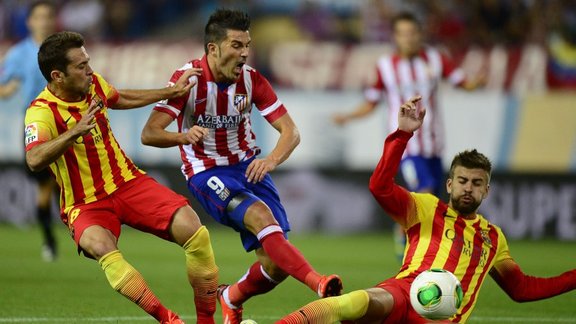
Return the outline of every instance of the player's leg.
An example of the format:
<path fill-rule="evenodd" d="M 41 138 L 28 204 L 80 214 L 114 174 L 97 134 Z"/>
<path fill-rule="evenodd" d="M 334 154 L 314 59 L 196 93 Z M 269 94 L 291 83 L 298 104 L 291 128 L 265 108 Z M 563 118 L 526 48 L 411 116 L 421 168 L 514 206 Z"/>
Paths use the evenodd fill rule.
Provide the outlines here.
<path fill-rule="evenodd" d="M 339 296 L 322 299 L 314 301 L 306 305 L 281 319 L 277 324 L 312 324 L 333 323 L 343 321 L 353 321 L 370 323 L 381 322 L 390 312 L 394 304 L 392 296 L 385 290 L 378 288 L 372 288 L 365 290 L 358 290 Z"/>
<path fill-rule="evenodd" d="M 264 253 L 260 254 L 262 260 L 265 256 L 270 265 L 266 271 L 273 272 L 281 271 L 304 283 L 322 297 L 339 294 L 341 290 L 341 281 L 337 276 L 325 277 L 314 270 L 299 250 L 286 239 L 286 234 L 290 229 L 286 213 L 281 203 L 276 189 L 269 174 L 261 182 L 252 185 L 245 184 L 254 194 L 242 192 L 234 196 L 227 205 L 227 211 L 231 220 L 242 225 L 249 233 L 243 233 L 242 237 L 244 245 L 247 250 L 261 247 Z"/>
<path fill-rule="evenodd" d="M 392 278 L 383 282 L 376 287 L 364 290 L 355 291 L 341 296 L 328 298 L 315 301 L 286 316 L 276 324 L 296 324 L 303 323 L 310 324 L 333 323 L 339 321 L 353 321 L 357 323 L 402 323 L 421 324 L 429 322 L 417 314 L 410 305 L 409 293 L 410 285 L 406 280 Z"/>
<path fill-rule="evenodd" d="M 181 207 L 175 214 L 170 229 L 171 234 L 175 242 L 183 247 L 185 252 L 188 279 L 194 291 L 194 300 L 199 323 L 214 323 L 213 317 L 216 309 L 216 295 L 218 283 L 218 268 L 216 265 L 209 234 L 207 228 L 201 224 L 197 215 L 189 205 Z"/>
<path fill-rule="evenodd" d="M 227 304 L 236 305 L 241 305 L 250 298 L 257 295 L 263 294 L 270 291 L 274 288 L 289 275 L 276 266 L 264 251 L 263 248 L 256 248 L 256 254 L 259 260 L 253 264 L 238 282 L 222 290 L 221 293 L 222 297 Z"/>
<path fill-rule="evenodd" d="M 36 212 L 37 220 L 42 232 L 43 239 L 42 256 L 44 261 L 51 262 L 57 258 L 57 248 L 56 241 L 52 226 L 51 204 L 52 200 L 52 195 L 55 188 L 55 184 L 51 177 L 50 173 L 46 170 L 35 173 L 30 171 L 31 176 L 38 183 L 38 191 L 36 205 L 37 207 Z"/>
<path fill-rule="evenodd" d="M 332 290 L 335 295 L 341 290 L 341 281 L 336 275 L 328 280 L 314 271 L 299 251 L 286 240 L 285 233 L 289 231 L 289 225 L 284 210 L 281 206 L 277 193 L 271 184 L 274 197 L 271 201 L 266 197 L 266 202 L 262 202 L 262 195 L 256 196 L 252 191 L 257 187 L 261 187 L 263 183 L 271 183 L 269 176 L 262 182 L 255 185 L 247 183 L 244 175 L 247 162 L 236 166 L 222 167 L 215 167 L 198 174 L 189 179 L 188 186 L 191 192 L 197 200 L 212 217 L 221 224 L 228 226 L 240 233 L 243 244 L 246 251 L 262 248 L 278 268 L 305 283 L 308 278 L 308 285 L 315 291 L 321 286 L 326 286 L 333 289 L 322 289 L 323 293 Z M 250 297 L 250 293 L 264 291 L 271 289 L 268 280 L 262 280 L 266 275 L 261 272 L 259 265 L 254 265 L 248 272 L 251 281 L 254 277 L 257 282 L 247 281 L 243 282 L 253 284 L 259 288 L 246 289 L 242 297 L 231 300 L 226 296 L 230 296 L 229 291 L 238 292 L 238 283 L 232 285 L 230 289 L 220 289 L 224 317 L 234 323 L 241 319 L 241 301 Z M 325 285 L 320 285 L 320 281 Z"/>
<path fill-rule="evenodd" d="M 198 322 L 203 323 L 214 323 L 213 317 L 216 307 L 216 293 L 218 281 L 218 269 L 216 265 L 208 230 L 201 222 L 198 216 L 190 206 L 187 199 L 155 181 L 152 177 L 145 176 L 135 180 L 126 188 L 117 193 L 116 203 L 122 209 L 123 223 L 140 230 L 174 242 L 183 247 L 185 254 L 187 272 L 189 281 L 194 291 L 194 299 Z"/>
<path fill-rule="evenodd" d="M 170 323 L 171 319 L 178 317 L 164 307 L 150 289 L 141 274 L 131 265 L 126 261 L 117 246 L 117 240 L 120 234 L 120 222 L 115 214 L 114 207 L 109 199 L 74 208 L 68 214 L 68 224 L 77 243 L 79 248 L 87 257 L 96 259 L 103 270 L 108 281 L 112 288 L 134 303 L 162 323 Z"/>

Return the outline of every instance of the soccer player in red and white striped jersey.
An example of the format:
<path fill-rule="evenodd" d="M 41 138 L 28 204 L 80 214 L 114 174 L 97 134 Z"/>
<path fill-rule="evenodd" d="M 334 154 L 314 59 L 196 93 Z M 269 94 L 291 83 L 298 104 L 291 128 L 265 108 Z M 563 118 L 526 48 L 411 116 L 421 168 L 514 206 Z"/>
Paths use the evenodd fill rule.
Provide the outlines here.
<path fill-rule="evenodd" d="M 162 323 L 183 323 L 176 314 L 164 307 L 149 288 L 142 275 L 125 260 L 117 245 L 122 223 L 176 243 L 184 248 L 188 278 L 193 288 L 198 323 L 214 324 L 218 274 L 207 229 L 202 224 L 186 198 L 159 184 L 136 166 L 120 147 L 112 132 L 108 117 L 108 109 L 129 109 L 144 106 L 162 99 L 180 96 L 190 90 L 188 78 L 193 71 L 188 71 L 169 88 L 146 90 L 117 90 L 91 68 L 83 37 L 75 32 L 61 32 L 49 36 L 40 47 L 38 58 L 40 69 L 48 84 L 27 109 L 25 120 L 26 162 L 33 171 L 49 168 L 61 189 L 60 201 L 62 221 L 68 226 L 72 237 L 85 256 L 97 260 L 113 288 Z"/>
<path fill-rule="evenodd" d="M 476 89 L 484 83 L 484 74 L 474 79 L 467 79 L 463 70 L 455 65 L 449 56 L 432 46 L 425 46 L 422 39 L 422 27 L 413 13 L 401 12 L 392 19 L 392 26 L 396 48 L 392 54 L 380 57 L 376 66 L 374 83 L 365 92 L 365 101 L 352 112 L 334 115 L 334 121 L 338 124 L 342 125 L 354 119 L 364 117 L 374 111 L 382 99 L 386 96 L 388 111 L 388 126 L 389 132 L 398 128 L 396 116 L 400 105 L 413 96 L 420 95 L 424 106 L 428 108 L 427 119 L 407 147 L 402 160 L 400 170 L 406 184 L 411 191 L 433 193 L 440 196 L 443 189 L 443 180 L 442 157 L 444 146 L 444 129 L 443 120 L 438 102 L 438 89 L 442 80 L 446 79 L 454 86 L 468 90 Z M 397 255 L 400 260 L 404 252 L 405 236 L 396 226 L 394 233 Z"/>
<path fill-rule="evenodd" d="M 246 64 L 251 40 L 249 32 L 250 20 L 246 14 L 237 10 L 219 9 L 212 14 L 205 28 L 205 54 L 202 58 L 190 61 L 172 75 L 171 83 L 180 77 L 182 70 L 190 68 L 197 72 L 190 80 L 194 85 L 190 92 L 180 97 L 160 102 L 154 109 L 142 133 L 143 144 L 161 147 L 179 146 L 182 163 L 182 169 L 190 191 L 207 212 L 217 221 L 239 232 L 245 251 L 255 251 L 258 259 L 237 283 L 220 289 L 220 299 L 225 323 L 239 323 L 242 318 L 242 304 L 251 297 L 268 292 L 289 275 L 303 283 L 323 297 L 340 294 L 342 287 L 341 279 L 335 275 L 324 276 L 315 271 L 300 252 L 286 240 L 290 228 L 287 216 L 269 173 L 288 158 L 299 142 L 299 133 L 292 119 L 264 76 Z M 270 154 L 262 158 L 258 157 L 260 150 L 256 145 L 250 117 L 253 106 L 280 134 L 277 144 Z M 173 132 L 165 130 L 176 119 L 179 131 Z"/>
<path fill-rule="evenodd" d="M 485 156 L 475 150 L 461 152 L 453 159 L 446 187 L 450 196 L 449 203 L 442 202 L 433 194 L 409 192 L 394 182 L 401 158 L 413 133 L 423 125 L 427 111 L 417 109 L 421 97 L 417 96 L 400 106 L 398 118 L 398 129 L 386 138 L 383 155 L 370 180 L 370 190 L 380 205 L 407 233 L 408 241 L 404 261 L 397 275 L 382 282 L 375 287 L 356 291 L 337 297 L 316 301 L 307 305 L 278 322 L 282 324 L 315 323 L 331 323 L 343 320 L 359 320 L 364 323 L 425 323 L 430 322 L 419 316 L 411 306 L 409 294 L 411 283 L 418 274 L 430 268 L 441 268 L 451 271 L 460 280 L 464 293 L 462 305 L 449 322 L 464 323 L 470 316 L 476 302 L 480 288 L 488 274 L 514 300 L 520 302 L 533 301 L 552 297 L 576 289 L 576 269 L 554 277 L 544 278 L 525 275 L 511 256 L 505 236 L 499 227 L 489 222 L 476 211 L 488 194 L 491 169 L 491 163 Z"/>
<path fill-rule="evenodd" d="M 414 191 L 437 193 L 442 190 L 442 172 L 440 160 L 444 146 L 444 127 L 438 100 L 438 89 L 442 80 L 446 79 L 453 85 L 468 90 L 473 90 L 483 84 L 484 76 L 480 76 L 476 79 L 466 79 L 464 71 L 456 66 L 452 60 L 443 52 L 433 46 L 425 46 L 422 40 L 422 28 L 419 22 L 413 14 L 406 12 L 398 13 L 393 19 L 392 24 L 396 48 L 393 53 L 380 57 L 377 62 L 374 81 L 365 91 L 365 102 L 351 112 L 343 114 L 335 114 L 334 121 L 338 124 L 343 125 L 354 119 L 365 117 L 373 111 L 384 97 L 387 99 L 388 113 L 388 127 L 390 131 L 397 129 L 397 121 L 396 117 L 401 104 L 415 95 L 420 95 L 424 106 L 428 107 L 428 117 L 413 140 L 409 142 L 403 158 L 401 170 L 410 189 Z"/>

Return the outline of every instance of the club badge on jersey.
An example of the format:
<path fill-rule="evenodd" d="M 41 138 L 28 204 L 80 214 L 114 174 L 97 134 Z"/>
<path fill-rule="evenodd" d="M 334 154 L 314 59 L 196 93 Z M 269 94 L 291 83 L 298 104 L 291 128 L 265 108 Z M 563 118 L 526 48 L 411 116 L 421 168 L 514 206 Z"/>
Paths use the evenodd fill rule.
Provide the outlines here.
<path fill-rule="evenodd" d="M 234 106 L 234 108 L 240 113 L 242 113 L 249 105 L 248 98 L 246 94 L 235 94 L 234 101 L 233 100 Z"/>

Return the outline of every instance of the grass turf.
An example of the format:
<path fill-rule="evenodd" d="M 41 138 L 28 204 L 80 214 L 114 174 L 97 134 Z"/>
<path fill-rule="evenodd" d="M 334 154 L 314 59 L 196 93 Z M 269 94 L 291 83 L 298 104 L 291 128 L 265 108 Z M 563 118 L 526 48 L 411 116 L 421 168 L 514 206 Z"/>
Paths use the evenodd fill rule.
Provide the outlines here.
<path fill-rule="evenodd" d="M 63 225 L 58 224 L 57 236 L 59 240 L 60 256 L 56 263 L 44 263 L 40 257 L 40 236 L 37 228 L 22 229 L 0 224 L 0 323 L 155 323 L 153 319 L 109 287 L 102 271 L 95 261 L 77 256 L 74 245 Z M 358 235 L 332 236 L 315 234 L 305 235 L 291 234 L 291 241 L 299 248 L 318 271 L 325 273 L 339 273 L 343 279 L 346 291 L 369 287 L 394 274 L 398 268 L 389 234 L 376 233 Z M 142 273 L 152 289 L 164 304 L 192 323 L 194 319 L 193 296 L 185 275 L 183 254 L 179 246 L 124 227 L 119 246 L 126 259 Z M 576 293 L 572 292 L 549 300 L 520 304 L 512 301 L 488 278 L 481 293 L 470 323 L 538 323 L 547 322 L 576 323 Z M 526 273 L 538 276 L 556 275 L 575 266 L 576 243 L 550 240 L 510 242 L 512 254 Z M 251 318 L 260 323 L 272 323 L 281 316 L 316 298 L 313 292 L 290 277 L 270 293 L 252 299 L 245 304 L 244 318 Z M 229 283 L 237 280 L 255 260 L 254 255 L 245 253 L 241 247 L 238 236 L 231 230 L 213 224 L 211 234 L 222 282 Z M 222 320 L 218 309 L 216 320 Z"/>

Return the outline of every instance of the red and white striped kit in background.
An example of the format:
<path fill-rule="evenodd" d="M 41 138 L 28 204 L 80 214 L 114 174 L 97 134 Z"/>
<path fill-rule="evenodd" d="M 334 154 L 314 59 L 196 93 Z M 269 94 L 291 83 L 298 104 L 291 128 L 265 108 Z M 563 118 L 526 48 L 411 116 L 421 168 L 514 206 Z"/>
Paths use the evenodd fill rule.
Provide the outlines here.
<path fill-rule="evenodd" d="M 444 145 L 444 127 L 441 112 L 438 106 L 437 89 L 441 80 L 446 78 L 452 84 L 456 86 L 462 85 L 465 80 L 465 75 L 462 69 L 458 68 L 447 56 L 436 49 L 430 47 L 424 49 L 417 55 L 411 58 L 403 58 L 397 53 L 381 57 L 377 63 L 377 81 L 365 91 L 365 99 L 371 102 L 379 102 L 385 93 L 388 101 L 388 123 L 389 131 L 394 131 L 398 126 L 397 122 L 398 110 L 403 102 L 416 95 L 422 95 L 421 106 L 427 109 L 427 115 L 421 128 L 408 143 L 406 154 L 410 156 L 441 157 Z"/>

